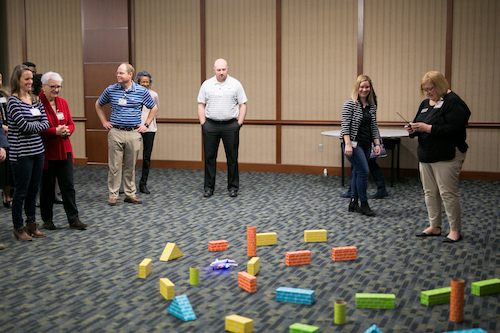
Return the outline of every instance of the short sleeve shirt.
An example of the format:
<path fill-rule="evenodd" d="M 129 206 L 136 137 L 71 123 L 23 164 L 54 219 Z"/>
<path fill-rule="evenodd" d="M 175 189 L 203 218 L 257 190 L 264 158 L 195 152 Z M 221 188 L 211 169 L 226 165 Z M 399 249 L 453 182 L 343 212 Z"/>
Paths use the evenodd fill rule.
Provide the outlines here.
<path fill-rule="evenodd" d="M 114 126 L 121 127 L 133 127 L 138 126 L 141 122 L 142 107 L 145 106 L 149 109 L 153 108 L 156 104 L 147 89 L 139 85 L 132 81 L 132 87 L 126 91 L 120 83 L 113 84 L 107 87 L 98 99 L 98 103 L 102 106 L 109 103 L 111 107 L 111 112 L 110 121 Z"/>
<path fill-rule="evenodd" d="M 196 102 L 205 104 L 205 114 L 206 118 L 216 120 L 227 120 L 239 118 L 239 105 L 247 102 L 247 98 L 242 85 L 238 80 L 228 75 L 227 76 L 225 82 L 219 82 L 215 76 L 205 81 L 201 87 Z"/>

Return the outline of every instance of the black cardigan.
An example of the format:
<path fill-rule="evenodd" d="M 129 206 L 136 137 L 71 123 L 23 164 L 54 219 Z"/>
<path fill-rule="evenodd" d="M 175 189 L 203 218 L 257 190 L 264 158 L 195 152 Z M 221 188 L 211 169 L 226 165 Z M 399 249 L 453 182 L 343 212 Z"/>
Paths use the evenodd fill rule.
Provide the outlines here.
<path fill-rule="evenodd" d="M 443 102 L 441 106 L 436 108 L 439 104 L 430 107 L 429 99 L 424 100 L 421 104 L 413 122 L 422 122 L 432 125 L 431 133 L 426 133 L 420 132 L 410 135 L 411 138 L 418 136 L 419 145 L 417 149 L 417 153 L 419 161 L 425 163 L 431 163 L 452 160 L 455 156 L 455 146 L 464 154 L 468 148 L 466 141 L 466 129 L 471 113 L 465 102 L 454 92 L 450 92 L 443 98 Z"/>

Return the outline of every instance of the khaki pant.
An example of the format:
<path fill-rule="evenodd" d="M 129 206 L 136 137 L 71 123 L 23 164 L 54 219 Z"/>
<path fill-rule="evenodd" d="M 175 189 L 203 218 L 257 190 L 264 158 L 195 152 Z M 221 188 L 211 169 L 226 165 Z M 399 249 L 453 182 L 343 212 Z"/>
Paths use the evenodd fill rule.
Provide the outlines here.
<path fill-rule="evenodd" d="M 451 231 L 461 231 L 461 211 L 458 192 L 459 178 L 463 163 L 467 153 L 461 153 L 456 147 L 456 154 L 454 160 L 431 163 L 419 163 L 420 169 L 420 174 L 423 187 L 428 214 L 431 227 L 442 227 L 442 202 L 445 208 Z"/>
<path fill-rule="evenodd" d="M 135 179 L 135 167 L 141 145 L 142 135 L 135 130 L 128 131 L 112 128 L 108 133 L 108 164 L 109 168 L 108 179 L 109 198 L 118 198 L 122 175 L 122 160 L 123 162 L 123 185 L 125 197 L 135 197 L 136 192 Z"/>

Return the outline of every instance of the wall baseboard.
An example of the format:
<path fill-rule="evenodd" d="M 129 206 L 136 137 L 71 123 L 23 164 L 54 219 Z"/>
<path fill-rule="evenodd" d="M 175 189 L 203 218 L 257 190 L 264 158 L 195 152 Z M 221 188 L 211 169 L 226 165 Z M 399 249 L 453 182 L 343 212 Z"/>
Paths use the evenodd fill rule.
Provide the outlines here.
<path fill-rule="evenodd" d="M 277 164 L 252 163 L 239 163 L 239 171 L 246 171 L 265 172 L 288 173 L 311 174 L 323 174 L 325 167 L 329 175 L 341 175 L 341 167 L 303 165 Z M 183 161 L 161 160 L 152 160 L 151 167 L 156 168 L 189 169 L 202 170 L 204 167 L 204 161 Z M 470 180 L 500 181 L 500 172 L 463 171 L 462 171 L 459 179 Z M 418 169 L 400 169 L 400 177 L 418 178 L 419 174 Z M 88 162 L 88 158 L 75 158 L 75 165 L 94 165 L 105 166 L 108 164 L 102 163 Z M 225 162 L 217 162 L 217 170 L 227 170 L 227 166 Z M 382 168 L 383 172 L 386 177 L 390 177 L 390 168 Z M 350 168 L 346 166 L 345 173 L 346 177 L 350 175 Z M 142 160 L 138 160 L 137 166 L 142 168 Z"/>

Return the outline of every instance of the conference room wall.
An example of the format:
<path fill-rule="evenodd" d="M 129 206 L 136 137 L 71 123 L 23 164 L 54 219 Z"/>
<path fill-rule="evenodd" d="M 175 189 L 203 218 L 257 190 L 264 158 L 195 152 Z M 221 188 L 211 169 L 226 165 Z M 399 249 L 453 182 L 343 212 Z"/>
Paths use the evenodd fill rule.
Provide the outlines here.
<path fill-rule="evenodd" d="M 356 45 L 357 1 L 282 1 L 281 119 L 298 120 L 326 120 L 339 121 L 341 106 L 349 94 L 356 74 Z M 396 109 L 406 112 L 401 114 L 413 116 L 422 98 L 418 92 L 418 82 L 425 71 L 433 69 L 444 71 L 444 28 L 446 0 L 427 1 L 425 6 L 418 0 L 399 2 L 391 0 L 364 1 L 364 69 L 374 80 L 379 98 L 379 122 L 400 122 L 392 110 Z M 136 67 L 151 71 L 155 79 L 155 88 L 166 105 L 162 118 L 196 118 L 195 96 L 201 82 L 200 4 L 199 0 L 177 1 L 153 1 L 135 0 L 135 18 Z M 274 120 L 277 116 L 276 83 L 276 1 L 251 2 L 247 1 L 230 2 L 206 0 L 206 76 L 212 76 L 211 68 L 219 50 L 230 52 L 230 73 L 242 81 L 249 96 L 249 119 Z M 471 122 L 498 124 L 500 115 L 495 108 L 500 70 L 495 58 L 498 51 L 499 26 L 494 23 L 499 10 L 497 2 L 485 0 L 474 1 L 454 0 L 452 63 L 451 71 L 452 87 L 472 108 Z M 82 53 L 76 41 L 81 39 L 80 6 L 75 6 L 79 1 L 43 1 L 26 0 L 27 21 L 39 20 L 36 25 L 27 22 L 27 60 L 37 63 L 41 71 L 52 69 L 59 71 L 79 70 L 83 67 L 75 57 Z M 308 72 L 307 56 L 295 59 L 296 53 L 301 54 L 303 48 L 316 46 L 308 56 L 327 65 L 331 56 L 341 62 L 342 52 L 349 52 L 344 61 L 352 61 L 351 65 L 343 65 L 340 74 L 322 76 L 317 87 L 331 84 L 331 117 L 322 103 L 312 109 L 301 106 L 304 101 L 296 96 L 317 82 L 308 80 L 318 72 Z M 489 149 L 487 145 L 498 143 L 498 129 L 470 128 L 468 141 L 471 148 L 463 170 L 499 173 L 498 164 L 488 162 L 498 160 L 498 149 Z M 10 70 L 23 59 L 19 17 L 19 1 L 7 0 Z M 302 156 L 288 155 L 288 133 L 293 133 L 299 129 L 282 125 L 281 145 L 273 138 L 275 145 L 269 152 L 281 152 L 282 163 L 293 160 L 299 165 L 323 165 L 322 157 L 311 160 L 309 155 L 317 152 L 317 142 L 309 153 L 305 148 Z M 172 156 L 184 156 L 183 150 L 193 153 L 194 162 L 201 161 L 201 132 L 193 138 L 190 133 L 179 131 L 181 136 L 179 151 Z M 83 79 L 70 84 L 82 92 L 67 93 L 68 80 L 79 73 L 63 74 L 65 81 L 62 96 L 68 100 L 82 99 L 69 104 L 73 114 L 82 115 L 83 101 Z M 167 59 L 172 56 L 158 51 L 141 53 L 139 46 L 142 40 L 148 40 L 145 34 L 153 35 L 158 44 L 175 45 L 167 51 L 182 52 L 181 62 Z M 71 65 L 66 65 L 57 58 L 38 57 L 33 38 L 38 40 L 41 55 L 54 48 L 51 40 L 63 40 L 68 44 L 63 51 Z M 322 19 L 327 11 L 337 21 L 348 15 L 354 19 L 352 26 L 347 25 L 341 35 L 337 35 L 329 20 Z M 322 57 L 316 55 L 322 51 L 319 47 L 326 38 L 321 27 L 337 38 L 348 35 Z M 59 25 L 60 14 L 53 14 L 43 8 L 48 3 L 56 3 L 64 15 L 72 17 Z M 242 132 L 242 140 L 251 140 L 250 128 L 268 131 L 276 126 L 247 125 Z M 156 23 L 174 21 L 179 29 L 160 29 L 150 22 L 154 18 Z M 259 153 L 249 152 L 243 146 L 239 153 L 250 163 Z M 233 17 L 240 19 L 246 10 L 252 18 L 252 22 L 233 22 Z M 315 16 L 319 19 L 309 23 L 320 28 L 303 25 L 299 19 Z M 84 131 L 79 129 L 72 139 L 75 145 L 79 140 L 84 144 Z M 155 5 L 181 6 L 181 10 L 158 10 Z M 411 158 L 411 147 L 406 145 L 404 139 L 401 152 Z M 332 140 L 333 156 L 341 155 L 336 140 Z M 323 130 L 323 126 L 303 126 L 311 133 Z M 45 27 L 52 24 L 57 26 L 52 35 L 44 33 Z M 405 25 L 399 17 L 408 11 L 412 13 Z M 166 149 L 155 146 L 161 156 L 170 156 Z M 199 156 L 187 142 L 192 140 L 198 146 Z M 231 43 L 217 42 L 216 34 L 222 34 L 221 38 Z M 386 38 L 377 31 L 384 31 L 392 38 Z M 421 49 L 427 57 L 416 57 Z M 297 84 L 305 83 L 302 89 L 294 89 Z M 300 100 L 299 107 L 288 100 Z M 347 13 L 339 18 L 334 16 L 343 11 Z M 309 34 L 310 41 L 306 41 L 302 34 Z M 85 158 L 84 148 L 77 155 Z M 216 17 L 223 17 L 223 23 L 217 22 Z M 244 33 L 253 28 L 251 37 Z M 75 37 L 68 41 L 65 36 L 69 34 Z M 323 110 L 311 118 L 310 113 Z M 336 79 L 330 82 L 325 79 L 332 76 Z M 245 55 L 246 51 L 253 52 L 251 57 Z M 434 26 L 434 30 L 426 30 L 429 25 Z M 179 40 L 171 34 L 183 36 Z M 218 10 L 222 10 L 225 15 L 220 16 Z M 394 60 L 384 60 L 384 55 Z M 325 72 L 332 70 L 325 65 Z M 183 19 L 175 21 L 180 14 Z M 337 128 L 324 126 L 328 130 Z M 172 128 L 182 125 L 172 124 Z M 174 83 L 182 77 L 183 81 Z M 352 7 L 352 13 L 346 10 Z"/>

